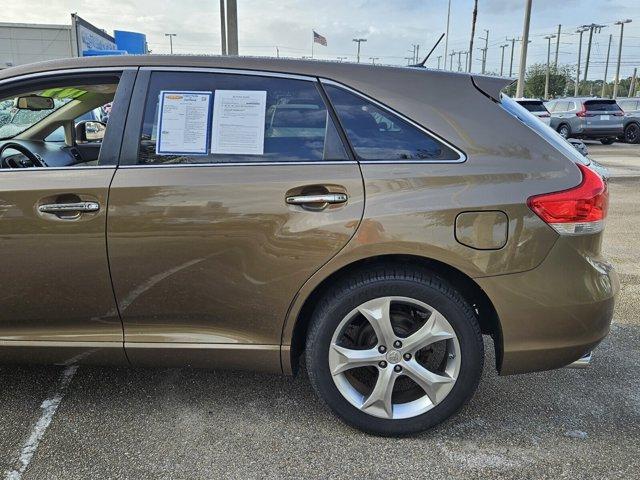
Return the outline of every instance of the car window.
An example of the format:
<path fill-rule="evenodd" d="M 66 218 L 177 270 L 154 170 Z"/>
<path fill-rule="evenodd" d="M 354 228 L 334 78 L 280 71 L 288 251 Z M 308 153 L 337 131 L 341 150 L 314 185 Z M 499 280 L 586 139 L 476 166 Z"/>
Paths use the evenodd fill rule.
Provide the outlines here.
<path fill-rule="evenodd" d="M 65 142 L 64 127 L 60 126 L 45 138 L 45 142 Z M 81 115 L 74 120 L 75 125 L 76 124 L 81 121 L 89 121 L 94 120 L 101 121 L 100 115 L 98 115 L 99 109 L 94 109 Z"/>
<path fill-rule="evenodd" d="M 457 160 L 461 157 L 456 151 L 408 122 L 368 101 L 360 96 L 333 85 L 327 85 L 325 89 L 352 146 L 359 158 L 367 160 L 430 160 L 437 161 Z"/>
<path fill-rule="evenodd" d="M 523 102 L 517 102 L 521 105 L 526 109 L 531 112 L 547 112 L 547 110 L 544 105 L 542 101 L 536 102 L 529 101 L 525 101 Z"/>
<path fill-rule="evenodd" d="M 567 107 L 567 111 L 572 111 L 576 110 L 576 103 L 574 102 L 569 102 Z"/>
<path fill-rule="evenodd" d="M 138 160 L 139 164 L 221 163 L 248 162 L 281 162 L 347 160 L 348 156 L 318 88 L 316 82 L 294 79 L 266 77 L 255 75 L 224 74 L 197 72 L 188 73 L 174 72 L 157 72 L 152 74 L 147 96 L 141 133 Z M 206 149 L 199 155 L 180 152 L 160 153 L 158 129 L 161 92 L 192 92 L 202 95 L 210 95 L 209 114 L 211 118 L 218 104 L 219 109 L 225 108 L 229 92 L 252 92 L 263 96 L 256 107 L 264 117 L 263 131 L 256 136 L 254 148 L 245 150 L 237 144 L 246 140 L 246 134 L 237 139 L 239 129 L 231 129 L 214 120 L 210 122 Z M 214 140 L 236 142 L 234 152 L 214 153 Z M 238 110 L 235 117 L 239 126 L 245 119 L 242 111 Z M 169 134 L 172 127 L 164 123 L 161 135 Z"/>
<path fill-rule="evenodd" d="M 558 101 L 554 106 L 554 112 L 561 112 L 568 111 L 569 102 L 563 101 Z"/>
<path fill-rule="evenodd" d="M 615 100 L 590 100 L 584 102 L 586 111 L 620 111 L 620 107 L 618 105 Z"/>

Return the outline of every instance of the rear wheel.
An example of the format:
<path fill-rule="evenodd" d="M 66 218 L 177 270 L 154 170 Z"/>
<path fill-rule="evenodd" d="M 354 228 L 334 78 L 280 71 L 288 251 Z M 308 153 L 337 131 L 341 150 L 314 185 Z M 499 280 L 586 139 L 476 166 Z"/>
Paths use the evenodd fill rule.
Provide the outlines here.
<path fill-rule="evenodd" d="M 605 145 L 610 145 L 614 143 L 615 142 L 615 138 L 602 138 L 604 139 L 600 139 L 600 142 Z"/>
<path fill-rule="evenodd" d="M 566 124 L 562 124 L 557 128 L 558 133 L 565 138 L 569 138 L 571 132 L 569 126 Z"/>
<path fill-rule="evenodd" d="M 640 125 L 636 123 L 631 123 L 625 128 L 624 135 L 624 139 L 626 143 L 635 144 L 640 142 Z"/>
<path fill-rule="evenodd" d="M 307 338 L 306 357 L 310 380 L 316 392 L 345 422 L 362 430 L 383 435 L 405 435 L 425 430 L 450 417 L 471 397 L 478 385 L 484 361 L 482 337 L 473 311 L 457 291 L 439 277 L 421 270 L 380 268 L 354 276 L 327 293 L 316 308 Z"/>

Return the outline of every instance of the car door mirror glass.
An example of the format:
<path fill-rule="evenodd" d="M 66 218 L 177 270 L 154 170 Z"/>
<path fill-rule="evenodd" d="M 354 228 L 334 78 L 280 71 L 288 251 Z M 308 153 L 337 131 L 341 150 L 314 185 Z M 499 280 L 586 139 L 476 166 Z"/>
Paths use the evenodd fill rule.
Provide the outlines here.
<path fill-rule="evenodd" d="M 76 133 L 76 143 L 98 142 L 103 140 L 107 125 L 99 121 L 88 121 L 82 121 L 77 123 L 75 127 Z"/>

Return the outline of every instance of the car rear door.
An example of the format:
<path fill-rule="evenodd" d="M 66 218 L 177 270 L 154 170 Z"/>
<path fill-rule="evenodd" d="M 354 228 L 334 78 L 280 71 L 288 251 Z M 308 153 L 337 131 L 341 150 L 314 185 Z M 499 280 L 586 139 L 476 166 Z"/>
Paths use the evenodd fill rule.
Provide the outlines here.
<path fill-rule="evenodd" d="M 186 363 L 238 367 L 249 361 L 254 369 L 279 370 L 279 346 L 285 314 L 303 283 L 346 244 L 358 228 L 364 209 L 363 183 L 358 164 L 348 154 L 316 78 L 241 71 L 142 69 L 139 73 L 126 130 L 120 165 L 112 183 L 109 206 L 108 245 L 113 284 L 125 331 L 126 348 L 129 359 L 136 364 L 169 365 Z"/>
<path fill-rule="evenodd" d="M 19 78 L 0 86 L 0 100 L 11 90 L 32 92 L 72 85 L 100 85 L 101 80 L 110 86 L 117 84 L 112 123 L 106 131 L 97 165 L 87 166 L 8 168 L 0 168 L 0 282 L 3 292 L 0 302 L 0 361 L 126 363 L 123 347 L 123 332 L 111 287 L 106 250 L 106 220 L 109 186 L 115 172 L 129 99 L 136 73 L 135 69 L 113 72 L 101 70 L 76 70 L 73 74 L 52 73 Z M 17 138 L 12 140 L 31 149 L 41 148 L 42 159 L 69 158 L 69 147 L 57 144 L 47 145 L 42 141 Z"/>

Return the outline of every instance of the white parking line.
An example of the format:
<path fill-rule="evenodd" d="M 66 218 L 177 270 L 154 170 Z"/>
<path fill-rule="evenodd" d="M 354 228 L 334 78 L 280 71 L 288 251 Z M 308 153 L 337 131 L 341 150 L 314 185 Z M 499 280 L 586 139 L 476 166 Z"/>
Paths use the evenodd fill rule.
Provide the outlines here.
<path fill-rule="evenodd" d="M 65 368 L 52 395 L 41 403 L 42 414 L 34 426 L 29 436 L 23 445 L 17 464 L 17 468 L 11 471 L 6 471 L 5 480 L 20 480 L 37 450 L 38 446 L 53 418 L 64 396 L 66 389 L 70 383 L 78 368 L 77 364 Z"/>

